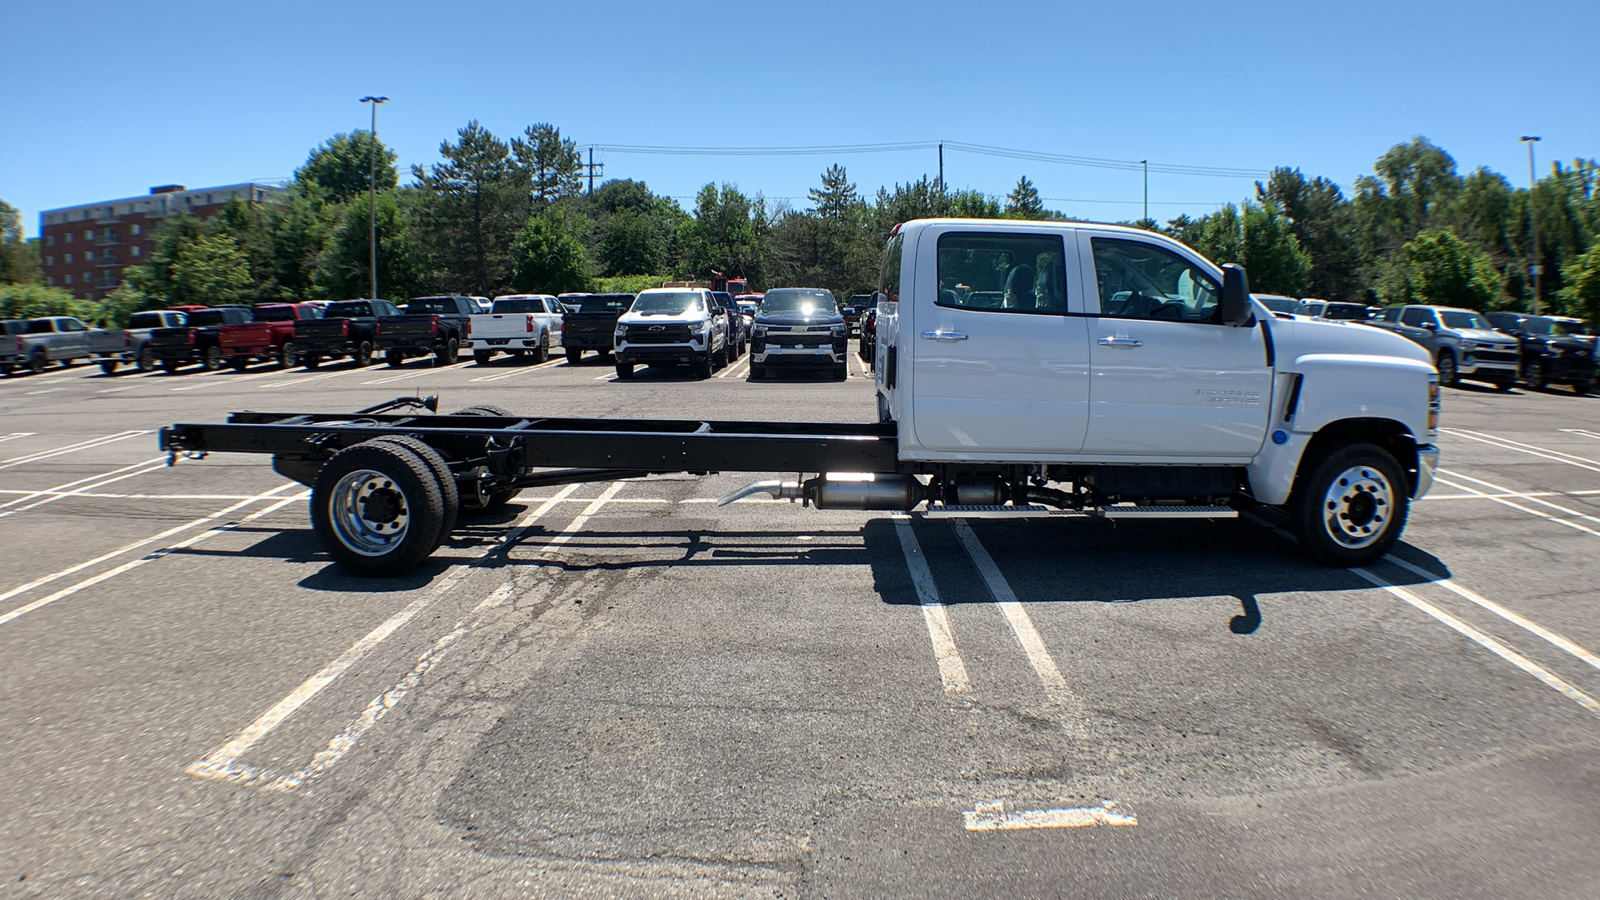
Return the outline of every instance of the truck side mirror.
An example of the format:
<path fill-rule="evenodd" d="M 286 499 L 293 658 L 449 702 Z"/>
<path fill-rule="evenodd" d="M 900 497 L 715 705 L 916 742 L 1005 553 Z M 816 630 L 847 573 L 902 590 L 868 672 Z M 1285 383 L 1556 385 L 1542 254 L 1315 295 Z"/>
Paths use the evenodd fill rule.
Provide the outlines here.
<path fill-rule="evenodd" d="M 1221 319 L 1223 323 L 1233 327 L 1241 327 L 1252 325 L 1254 321 L 1249 296 L 1248 280 L 1245 270 L 1237 264 L 1229 263 L 1222 267 L 1224 276 L 1220 304 Z"/>

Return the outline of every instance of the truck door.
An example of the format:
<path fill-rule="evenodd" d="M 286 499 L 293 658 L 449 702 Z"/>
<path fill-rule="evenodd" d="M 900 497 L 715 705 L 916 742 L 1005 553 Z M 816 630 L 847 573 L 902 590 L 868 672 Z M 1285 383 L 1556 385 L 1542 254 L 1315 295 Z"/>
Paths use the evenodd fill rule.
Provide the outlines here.
<path fill-rule="evenodd" d="M 1072 454 L 1084 443 L 1088 397 L 1088 321 L 1082 317 L 1082 298 L 1068 288 L 1075 258 L 1067 253 L 1071 232 L 952 226 L 926 229 L 917 241 L 914 304 L 900 306 L 901 316 L 910 313 L 913 327 L 901 334 L 900 354 L 911 354 L 910 420 L 916 442 L 927 450 L 991 455 L 997 452 Z"/>
<path fill-rule="evenodd" d="M 1124 233 L 1079 233 L 1085 293 L 1098 300 L 1098 316 L 1090 320 L 1090 420 L 1084 453 L 1100 456 L 1249 458 L 1263 445 L 1271 400 L 1271 370 L 1268 364 L 1268 324 L 1257 322 L 1248 327 L 1233 327 L 1220 322 L 1220 282 L 1206 266 L 1165 245 Z"/>

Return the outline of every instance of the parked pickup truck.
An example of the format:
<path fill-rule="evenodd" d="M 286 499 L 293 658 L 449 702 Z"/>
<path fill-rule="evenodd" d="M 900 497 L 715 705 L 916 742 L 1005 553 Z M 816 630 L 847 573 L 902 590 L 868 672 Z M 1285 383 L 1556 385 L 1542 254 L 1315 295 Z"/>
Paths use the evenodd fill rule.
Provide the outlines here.
<path fill-rule="evenodd" d="M 362 299 L 332 303 L 325 307 L 320 318 L 295 321 L 295 341 L 301 363 L 308 368 L 317 368 L 323 360 L 350 357 L 359 368 L 371 365 L 376 351 L 375 331 L 378 318 L 401 315 L 399 308 L 389 301 L 380 299 Z"/>
<path fill-rule="evenodd" d="M 175 424 L 161 431 L 161 447 L 170 454 L 271 453 L 275 471 L 311 487 L 310 516 L 317 539 L 345 569 L 368 577 L 401 575 L 439 546 L 459 510 L 523 489 L 679 472 L 803 473 L 795 480 L 759 480 L 718 500 L 723 505 L 760 492 L 825 509 L 902 511 L 947 518 L 1224 519 L 1252 510 L 1281 513 L 1307 553 L 1328 566 L 1363 566 L 1381 559 L 1402 535 L 1411 501 L 1429 491 L 1438 459 L 1439 379 L 1428 351 L 1398 335 L 1357 323 L 1278 318 L 1250 298 L 1244 269 L 1217 266 L 1176 241 L 1145 230 L 1085 223 L 941 219 L 908 222 L 891 233 L 880 272 L 876 354 L 877 423 L 570 418 L 475 407 L 437 416 L 438 398 L 405 397 L 354 412 L 237 412 L 224 424 Z"/>
<path fill-rule="evenodd" d="M 319 318 L 320 308 L 309 304 L 264 304 L 254 307 L 252 322 L 225 325 L 219 330 L 218 341 L 224 360 L 241 372 L 253 361 L 275 361 L 280 367 L 287 368 L 298 364 L 298 346 L 295 340 L 296 324 Z"/>
<path fill-rule="evenodd" d="M 156 367 L 157 362 L 148 346 L 152 332 L 159 328 L 183 327 L 187 319 L 187 313 L 177 310 L 139 311 L 130 315 L 126 328 L 119 331 L 123 338 L 120 356 L 100 358 L 101 370 L 107 374 L 114 374 L 121 364 L 131 364 L 140 372 L 150 372 Z"/>
<path fill-rule="evenodd" d="M 643 291 L 637 295 L 633 304 L 617 321 L 615 332 L 615 366 L 618 379 L 632 379 L 636 365 L 667 366 L 690 365 L 700 378 L 706 378 L 730 362 L 728 318 L 708 289 L 699 288 L 656 288 Z"/>
<path fill-rule="evenodd" d="M 120 359 L 124 339 L 121 332 L 92 329 L 75 317 L 60 316 L 28 319 L 25 329 L 4 339 L 0 346 L 0 372 L 9 375 L 24 368 L 36 373 L 44 371 L 54 362 L 68 367 L 80 360 Z"/>
<path fill-rule="evenodd" d="M 190 311 L 183 326 L 159 328 L 152 331 L 147 347 L 152 357 L 168 372 L 174 372 L 186 364 L 198 362 L 208 371 L 213 371 L 223 366 L 224 358 L 219 342 L 219 333 L 222 327 L 250 322 L 254 316 L 250 308 L 241 306 L 224 306 Z"/>
<path fill-rule="evenodd" d="M 447 365 L 456 362 L 461 345 L 471 335 L 471 317 L 476 311 L 475 299 L 461 294 L 414 298 L 401 308 L 399 315 L 379 317 L 376 324 L 376 348 L 384 353 L 387 365 L 400 367 L 408 356 L 434 355 L 438 363 Z"/>
<path fill-rule="evenodd" d="M 596 351 L 603 359 L 613 353 L 617 319 L 633 304 L 636 295 L 624 293 L 569 295 L 562 298 L 566 304 L 578 307 L 576 312 L 566 312 L 563 318 L 563 344 L 569 365 L 577 365 L 585 351 Z"/>
<path fill-rule="evenodd" d="M 1550 383 L 1569 385 L 1575 394 L 1584 395 L 1594 388 L 1597 376 L 1596 343 L 1594 338 L 1579 335 L 1569 330 L 1566 324 L 1552 317 L 1538 316 L 1512 312 L 1490 312 L 1485 317 L 1499 330 L 1519 341 L 1521 350 L 1520 372 L 1523 383 L 1534 390 L 1544 390 Z"/>
<path fill-rule="evenodd" d="M 1486 382 L 1506 391 L 1514 386 L 1519 375 L 1520 349 L 1517 339 L 1496 331 L 1482 314 L 1470 310 L 1420 305 L 1404 305 L 1386 308 L 1364 324 L 1402 334 L 1426 349 L 1436 364 L 1441 384 L 1454 386 L 1460 378 Z"/>
<path fill-rule="evenodd" d="M 470 351 L 478 365 L 486 365 L 497 352 L 509 353 L 519 361 L 530 354 L 537 364 L 548 360 L 551 347 L 561 339 L 564 310 L 559 300 L 551 295 L 520 295 L 501 295 L 493 299 L 489 313 L 472 315 L 470 333 L 462 347 Z"/>

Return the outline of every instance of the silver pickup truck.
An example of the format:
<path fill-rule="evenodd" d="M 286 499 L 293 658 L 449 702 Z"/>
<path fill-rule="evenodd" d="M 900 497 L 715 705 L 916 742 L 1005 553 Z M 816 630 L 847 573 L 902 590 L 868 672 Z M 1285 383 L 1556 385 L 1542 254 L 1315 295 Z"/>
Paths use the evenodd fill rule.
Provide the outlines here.
<path fill-rule="evenodd" d="M 24 368 L 35 373 L 41 372 L 57 361 L 67 367 L 80 360 L 121 360 L 125 340 L 122 332 L 90 328 L 77 318 L 68 316 L 29 319 L 25 332 L 8 336 L 0 344 L 0 374 L 10 375 Z"/>
<path fill-rule="evenodd" d="M 1508 390 L 1516 383 L 1519 373 L 1520 347 L 1516 339 L 1496 331 L 1483 315 L 1471 310 L 1421 305 L 1402 305 L 1385 309 L 1364 324 L 1401 334 L 1428 350 L 1435 362 L 1441 385 L 1455 385 L 1460 378 L 1490 383 L 1501 390 Z"/>

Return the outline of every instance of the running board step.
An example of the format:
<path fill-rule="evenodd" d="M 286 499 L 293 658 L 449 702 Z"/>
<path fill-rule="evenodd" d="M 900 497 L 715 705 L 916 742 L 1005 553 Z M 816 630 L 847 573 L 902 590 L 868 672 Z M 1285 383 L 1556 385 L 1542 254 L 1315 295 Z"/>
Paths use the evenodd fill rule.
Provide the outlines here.
<path fill-rule="evenodd" d="M 941 505 L 929 507 L 923 515 L 928 518 L 1007 518 L 1081 517 L 1083 513 L 1073 510 L 1054 509 L 1037 505 L 1014 506 L 1006 505 Z"/>
<path fill-rule="evenodd" d="M 1235 518 L 1239 515 L 1236 509 L 1226 506 L 1114 506 L 1102 508 L 1098 514 L 1109 519 L 1160 519 L 1183 518 Z"/>

